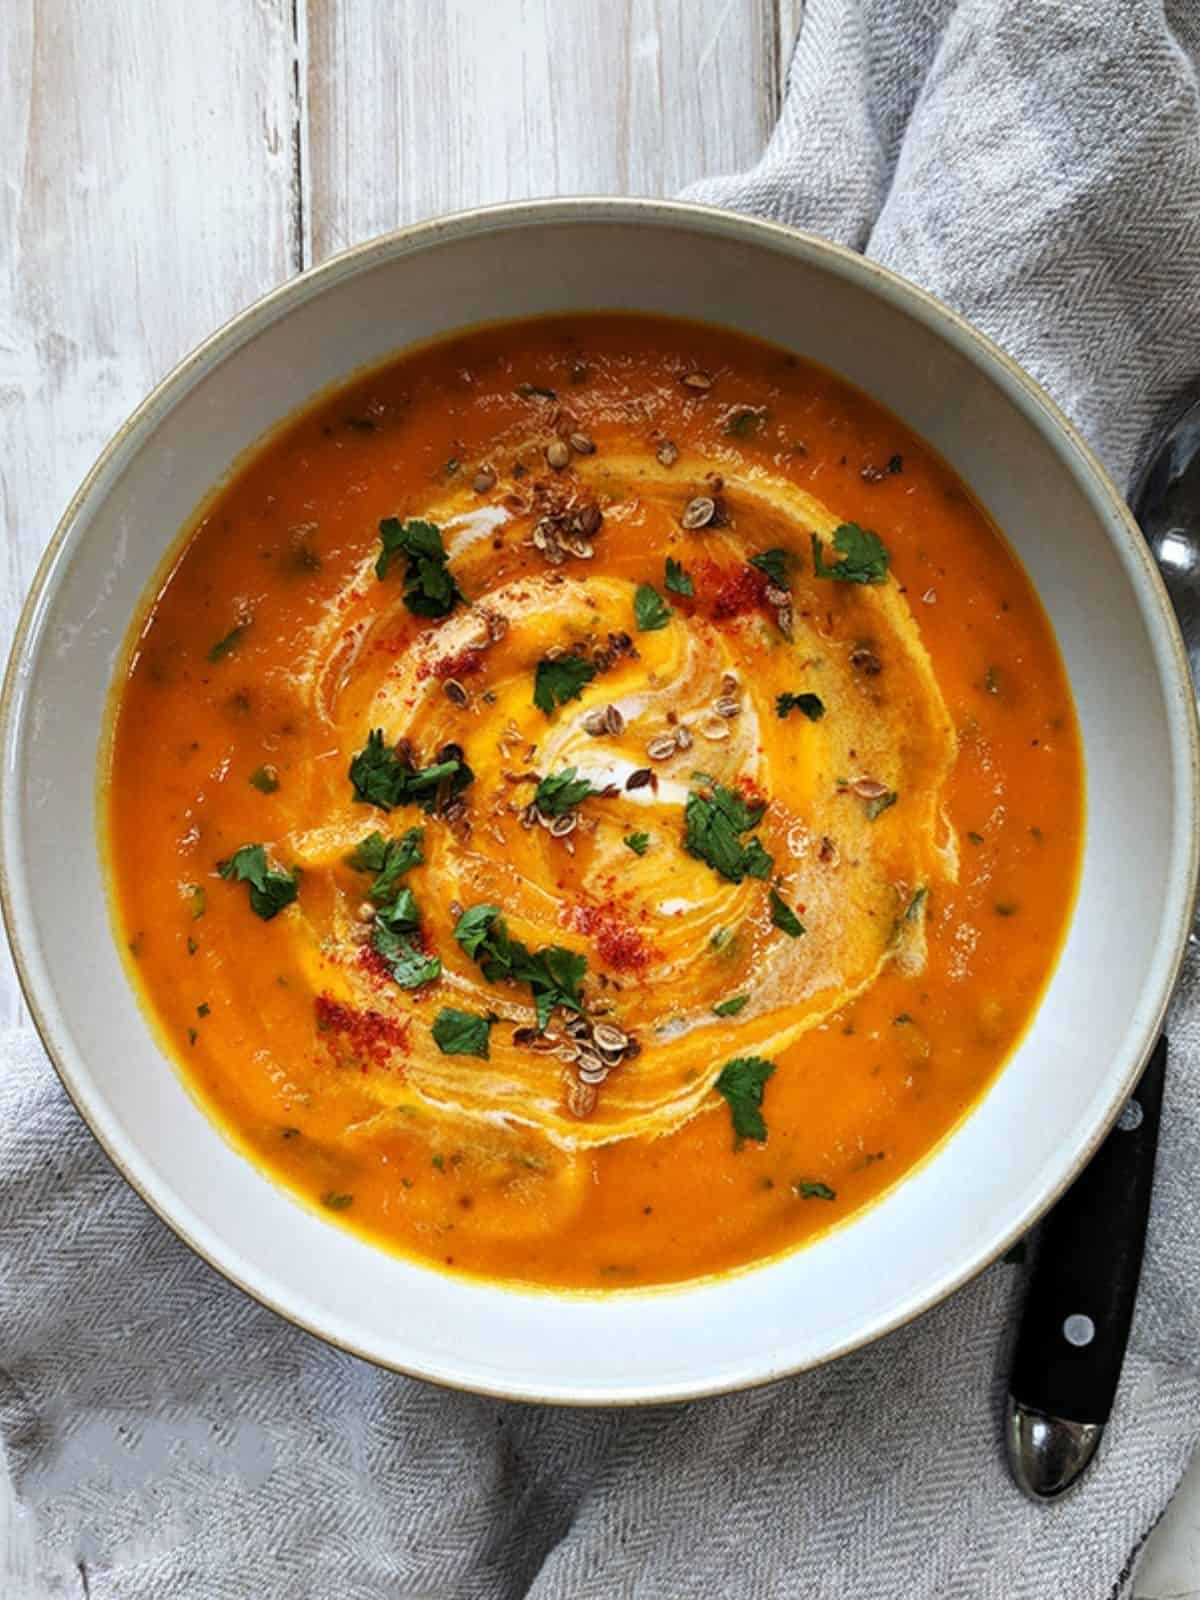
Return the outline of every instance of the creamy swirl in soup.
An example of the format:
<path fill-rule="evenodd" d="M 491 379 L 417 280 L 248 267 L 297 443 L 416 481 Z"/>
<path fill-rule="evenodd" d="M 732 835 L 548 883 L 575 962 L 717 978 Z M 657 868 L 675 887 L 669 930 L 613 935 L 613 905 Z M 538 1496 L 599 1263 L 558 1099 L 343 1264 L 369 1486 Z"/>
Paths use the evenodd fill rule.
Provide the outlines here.
<path fill-rule="evenodd" d="M 140 988 L 189 1081 L 239 1145 L 314 1203 L 385 1243 L 453 1269 L 565 1287 L 634 1286 L 708 1274 L 779 1252 L 866 1203 L 926 1153 L 980 1094 L 1028 1020 L 1054 959 L 1073 895 L 1081 830 L 1082 765 L 1069 692 L 1046 619 L 1010 549 L 945 465 L 891 416 L 823 371 L 728 332 L 660 319 L 596 315 L 488 327 L 406 356 L 292 421 L 212 498 L 147 610 L 116 705 L 110 779 L 112 868 L 118 914 Z"/>

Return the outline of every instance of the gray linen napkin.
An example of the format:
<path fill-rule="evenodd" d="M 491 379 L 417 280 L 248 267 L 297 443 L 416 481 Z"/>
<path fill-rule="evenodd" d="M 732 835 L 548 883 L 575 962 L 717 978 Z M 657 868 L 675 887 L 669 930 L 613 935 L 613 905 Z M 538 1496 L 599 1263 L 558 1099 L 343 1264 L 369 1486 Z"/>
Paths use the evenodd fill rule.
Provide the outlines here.
<path fill-rule="evenodd" d="M 1178 1001 L 1152 1237 L 1133 1344 L 1105 1450 L 1077 1496 L 1054 1510 L 1025 1504 L 1006 1478 L 999 1440 L 1000 1405 L 1019 1268 L 999 1265 L 918 1322 L 830 1368 L 751 1394 L 660 1410 L 602 1414 L 491 1403 L 402 1380 L 325 1348 L 251 1303 L 191 1256 L 117 1180 L 68 1106 L 34 1040 L 21 1033 L 0 1040 L 0 1431 L 20 1508 L 0 1525 L 5 1600 L 91 1594 L 92 1600 L 375 1600 L 386 1597 L 742 1597 L 1092 1599 L 1127 1594 L 1135 1554 L 1172 1493 L 1200 1433 L 1200 1223 L 1200 977 L 1191 970 Z M 1122 481 L 1200 365 L 1200 20 L 1194 1 L 1062 0 L 808 0 L 780 127 L 753 173 L 699 186 L 698 196 L 802 225 L 870 251 L 964 311 L 1024 361 L 1077 420 Z"/>

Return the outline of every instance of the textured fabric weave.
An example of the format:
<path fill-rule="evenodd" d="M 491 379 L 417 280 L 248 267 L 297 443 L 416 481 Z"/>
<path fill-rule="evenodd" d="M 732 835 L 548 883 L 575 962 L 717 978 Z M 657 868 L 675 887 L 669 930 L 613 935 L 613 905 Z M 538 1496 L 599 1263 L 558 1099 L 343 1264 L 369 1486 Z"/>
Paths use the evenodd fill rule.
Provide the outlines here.
<path fill-rule="evenodd" d="M 1104 1600 L 1127 1592 L 1136 1551 L 1172 1493 L 1200 1432 L 1200 1225 L 1200 979 L 1190 970 L 1176 1006 L 1159 1182 L 1134 1342 L 1103 1455 L 1077 1495 L 1058 1509 L 1026 1505 L 1006 1478 L 1000 1443 L 1001 1400 L 1019 1268 L 999 1265 L 920 1321 L 828 1369 L 753 1394 L 654 1411 L 598 1414 L 491 1403 L 402 1380 L 325 1348 L 248 1301 L 190 1255 L 116 1178 L 70 1109 L 37 1045 L 24 1033 L 0 1038 L 0 1431 L 19 1509 L 0 1529 L 3 1600 L 90 1595 L 93 1600 L 350 1600 L 757 1597 L 864 1600 Z M 748 175 L 703 183 L 693 195 L 803 226 L 870 252 L 962 310 L 1026 364 L 1075 418 L 1122 481 L 1200 370 L 1200 15 L 1193 1 L 1008 0 L 809 0 L 781 121 L 763 161 Z"/>

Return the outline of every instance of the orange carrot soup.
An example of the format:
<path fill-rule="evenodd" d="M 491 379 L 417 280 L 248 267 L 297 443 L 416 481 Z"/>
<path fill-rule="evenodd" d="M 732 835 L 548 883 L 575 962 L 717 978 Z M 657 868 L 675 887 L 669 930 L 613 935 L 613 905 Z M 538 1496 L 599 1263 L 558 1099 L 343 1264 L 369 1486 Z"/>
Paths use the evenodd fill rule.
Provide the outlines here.
<path fill-rule="evenodd" d="M 115 913 L 141 997 L 190 1087 L 236 1146 L 309 1203 L 380 1244 L 452 1271 L 565 1289 L 629 1288 L 718 1274 L 794 1247 L 866 1205 L 923 1159 L 980 1097 L 1030 1020 L 1056 958 L 1073 899 L 1083 831 L 1083 762 L 1070 691 L 1048 622 L 1012 550 L 947 465 L 893 416 L 828 372 L 732 332 L 662 318 L 598 314 L 488 326 L 402 356 L 293 418 L 210 500 L 145 610 L 115 702 L 106 802 Z"/>

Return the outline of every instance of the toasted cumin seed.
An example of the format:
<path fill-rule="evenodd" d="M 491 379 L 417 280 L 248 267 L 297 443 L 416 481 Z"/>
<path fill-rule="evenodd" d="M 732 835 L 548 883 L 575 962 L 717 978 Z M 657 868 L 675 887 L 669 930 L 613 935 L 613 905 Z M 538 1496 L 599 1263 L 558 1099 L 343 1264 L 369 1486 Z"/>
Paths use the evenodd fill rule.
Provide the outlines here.
<path fill-rule="evenodd" d="M 712 375 L 706 371 L 697 369 L 685 374 L 681 380 L 684 386 L 695 391 L 706 391 L 712 387 L 714 381 Z"/>
<path fill-rule="evenodd" d="M 597 1048 L 607 1054 L 623 1053 L 629 1042 L 629 1037 L 625 1032 L 613 1024 L 601 1021 L 594 1024 L 592 1031 L 592 1039 Z"/>
<path fill-rule="evenodd" d="M 675 735 L 671 733 L 657 736 L 648 742 L 646 749 L 647 756 L 653 761 L 663 761 L 675 754 L 677 748 Z"/>
<path fill-rule="evenodd" d="M 575 1080 L 568 1088 L 566 1095 L 566 1106 L 571 1115 L 579 1119 L 584 1119 L 593 1112 L 597 1103 L 597 1093 L 595 1087 Z"/>
<path fill-rule="evenodd" d="M 586 434 L 580 431 L 570 433 L 568 441 L 571 450 L 580 455 L 590 455 L 596 452 L 595 442 Z"/>
<path fill-rule="evenodd" d="M 856 796 L 868 800 L 879 799 L 891 792 L 886 784 L 868 776 L 862 776 L 853 780 L 849 786 L 851 790 Z"/>
<path fill-rule="evenodd" d="M 572 833 L 578 824 L 578 813 L 574 811 L 568 811 L 550 821 L 547 828 L 553 838 L 563 838 Z"/>
<path fill-rule="evenodd" d="M 560 471 L 568 465 L 570 458 L 570 448 L 566 441 L 561 439 L 555 439 L 547 447 L 545 453 L 547 463 L 554 471 Z"/>
<path fill-rule="evenodd" d="M 579 524 L 580 530 L 586 537 L 594 537 L 599 531 L 603 522 L 603 513 L 599 504 L 594 501 L 582 508 L 579 514 Z"/>
<path fill-rule="evenodd" d="M 597 1086 L 605 1081 L 609 1073 L 609 1066 L 602 1064 L 596 1068 L 586 1067 L 576 1062 L 576 1068 L 581 1084 L 588 1086 Z"/>
<path fill-rule="evenodd" d="M 497 481 L 497 474 L 490 466 L 483 466 L 476 472 L 472 486 L 475 493 L 481 495 L 490 491 L 495 485 Z"/>
<path fill-rule="evenodd" d="M 453 678 L 448 678 L 443 685 L 443 690 L 447 698 L 455 705 L 464 709 L 469 703 L 469 694 L 461 682 Z"/>
<path fill-rule="evenodd" d="M 740 681 L 737 674 L 731 671 L 726 671 L 722 673 L 721 684 L 723 692 L 727 694 L 733 694 L 740 688 Z"/>
<path fill-rule="evenodd" d="M 711 713 L 700 722 L 698 730 L 703 738 L 710 742 L 722 742 L 730 739 L 730 729 L 728 720 Z"/>
<path fill-rule="evenodd" d="M 696 531 L 712 522 L 716 508 L 713 498 L 706 496 L 695 496 L 685 507 L 680 518 L 680 526 L 687 531 Z"/>
<path fill-rule="evenodd" d="M 681 751 L 687 751 L 692 747 L 693 741 L 691 733 L 687 727 L 680 725 L 674 730 L 674 737 L 677 748 Z"/>
<path fill-rule="evenodd" d="M 670 468 L 676 463 L 679 457 L 679 450 L 671 439 L 664 439 L 659 444 L 656 451 L 656 458 L 663 467 Z"/>
<path fill-rule="evenodd" d="M 865 647 L 859 647 L 852 652 L 849 658 L 851 665 L 868 676 L 879 675 L 883 669 L 882 661 L 875 653 Z"/>
<path fill-rule="evenodd" d="M 606 708 L 597 708 L 586 715 L 582 720 L 582 726 L 585 733 L 592 737 L 601 737 L 608 731 L 606 717 Z"/>
<path fill-rule="evenodd" d="M 621 711 L 616 705 L 608 704 L 604 709 L 603 715 L 605 731 L 615 737 L 619 736 L 623 733 L 625 726 L 625 719 Z"/>
<path fill-rule="evenodd" d="M 713 706 L 713 711 L 719 716 L 726 719 L 732 719 L 738 717 L 741 713 L 742 708 L 740 700 L 735 695 L 726 695 L 717 699 Z"/>
<path fill-rule="evenodd" d="M 594 547 L 590 539 L 573 533 L 566 533 L 561 536 L 562 546 L 570 554 L 579 559 L 591 559 L 594 555 Z"/>

